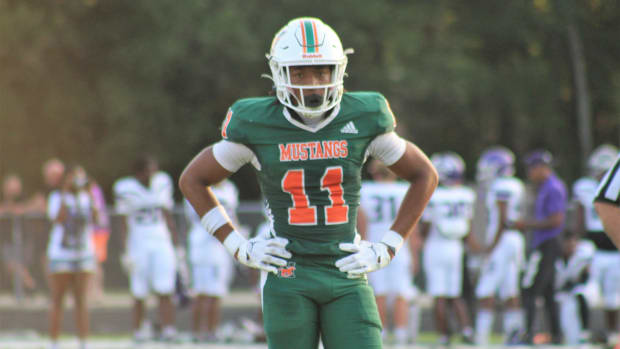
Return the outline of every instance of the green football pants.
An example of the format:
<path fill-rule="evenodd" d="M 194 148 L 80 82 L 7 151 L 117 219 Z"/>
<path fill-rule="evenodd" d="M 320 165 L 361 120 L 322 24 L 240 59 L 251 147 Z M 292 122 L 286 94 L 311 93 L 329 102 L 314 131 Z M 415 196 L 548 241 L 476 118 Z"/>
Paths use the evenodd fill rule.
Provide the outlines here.
<path fill-rule="evenodd" d="M 334 266 L 336 258 L 303 258 L 294 256 L 288 268 L 281 268 L 278 276 L 268 273 L 264 281 L 262 293 L 264 323 L 269 349 L 317 349 L 320 336 L 326 349 L 382 349 L 381 332 L 381 324 L 373 292 L 365 279 L 350 280 Z"/>

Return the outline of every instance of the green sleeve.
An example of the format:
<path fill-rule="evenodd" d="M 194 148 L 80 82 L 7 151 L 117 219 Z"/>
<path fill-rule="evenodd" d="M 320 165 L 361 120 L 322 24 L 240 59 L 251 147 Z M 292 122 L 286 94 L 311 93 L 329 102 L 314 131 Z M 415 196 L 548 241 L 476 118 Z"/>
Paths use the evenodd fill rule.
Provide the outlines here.
<path fill-rule="evenodd" d="M 380 134 L 390 132 L 395 130 L 396 124 L 396 120 L 390 107 L 389 103 L 386 98 L 382 95 L 378 93 L 377 96 L 377 115 L 378 113 L 377 124 L 378 130 Z"/>
<path fill-rule="evenodd" d="M 243 144 L 247 142 L 247 136 L 244 131 L 245 131 L 243 114 L 239 107 L 238 103 L 235 103 L 229 108 L 225 118 L 221 126 L 221 134 L 222 138 L 236 143 L 241 143 Z"/>
<path fill-rule="evenodd" d="M 359 92 L 350 94 L 352 97 L 351 108 L 359 110 L 359 114 L 363 116 L 364 121 L 371 132 L 378 135 L 393 131 L 396 124 L 394 116 L 387 100 L 382 94 L 373 91 L 371 92 Z"/>

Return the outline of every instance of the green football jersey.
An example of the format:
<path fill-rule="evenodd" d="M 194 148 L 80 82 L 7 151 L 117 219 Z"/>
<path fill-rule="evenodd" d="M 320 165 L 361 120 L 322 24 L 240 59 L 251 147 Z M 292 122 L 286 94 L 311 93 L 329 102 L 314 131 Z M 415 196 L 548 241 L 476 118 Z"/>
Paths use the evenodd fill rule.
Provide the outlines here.
<path fill-rule="evenodd" d="M 372 140 L 377 136 L 394 130 L 395 120 L 386 100 L 382 95 L 374 92 L 346 92 L 339 106 L 316 129 L 312 129 L 291 117 L 288 110 L 273 97 L 241 99 L 232 105 L 222 127 L 222 138 L 248 146 L 254 153 L 259 163 L 257 176 L 271 216 L 275 234 L 290 240 L 286 248 L 295 254 L 306 255 L 344 255 L 338 248 L 338 243 L 353 240 L 356 229 L 357 210 L 359 205 L 362 167 L 366 159 L 366 150 Z"/>

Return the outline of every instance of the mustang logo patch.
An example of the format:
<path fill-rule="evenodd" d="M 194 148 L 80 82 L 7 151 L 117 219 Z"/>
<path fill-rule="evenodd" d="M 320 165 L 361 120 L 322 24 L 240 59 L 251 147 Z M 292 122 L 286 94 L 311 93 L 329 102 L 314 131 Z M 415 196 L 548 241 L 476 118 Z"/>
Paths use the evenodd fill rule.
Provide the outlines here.
<path fill-rule="evenodd" d="M 278 270 L 278 277 L 283 278 L 295 278 L 295 271 L 296 269 L 295 262 L 288 262 L 287 266 L 285 267 L 279 267 Z"/>

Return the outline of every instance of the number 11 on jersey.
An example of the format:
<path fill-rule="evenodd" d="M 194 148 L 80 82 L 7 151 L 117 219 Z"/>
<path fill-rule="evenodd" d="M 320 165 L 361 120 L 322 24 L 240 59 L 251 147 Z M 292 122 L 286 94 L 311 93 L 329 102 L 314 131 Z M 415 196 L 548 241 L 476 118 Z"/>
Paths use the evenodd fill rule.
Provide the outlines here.
<path fill-rule="evenodd" d="M 294 206 L 288 209 L 288 222 L 292 225 L 317 225 L 317 210 L 316 206 L 311 206 L 305 190 L 304 173 L 303 169 L 288 170 L 282 181 L 282 190 L 291 195 Z M 344 198 L 344 191 L 342 186 L 343 174 L 343 170 L 341 166 L 335 167 L 327 167 L 321 179 L 321 190 L 328 192 L 331 203 L 331 205 L 325 207 L 325 224 L 329 225 L 334 224 L 348 223 L 348 205 L 345 205 Z"/>

